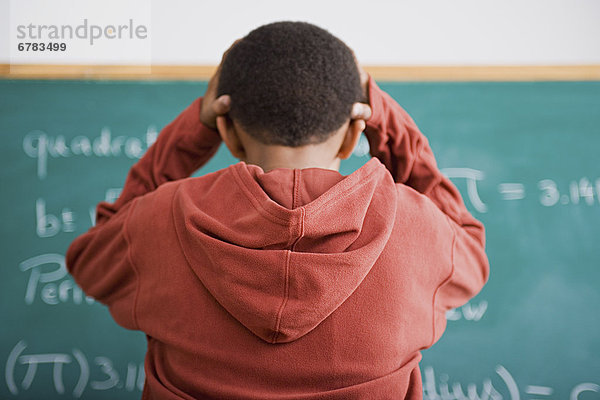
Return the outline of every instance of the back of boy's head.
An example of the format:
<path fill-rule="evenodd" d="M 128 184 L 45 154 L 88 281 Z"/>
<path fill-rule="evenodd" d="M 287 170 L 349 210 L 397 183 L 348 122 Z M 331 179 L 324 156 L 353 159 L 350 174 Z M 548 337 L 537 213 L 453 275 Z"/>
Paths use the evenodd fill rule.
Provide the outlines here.
<path fill-rule="evenodd" d="M 238 42 L 228 53 L 223 61 L 218 88 L 218 95 L 228 94 L 231 98 L 229 117 L 243 127 L 245 131 L 261 143 L 294 147 L 323 142 L 349 119 L 353 102 L 361 101 L 362 93 L 359 75 L 353 53 L 342 41 L 319 27 L 304 22 L 278 22 L 258 27 Z"/>

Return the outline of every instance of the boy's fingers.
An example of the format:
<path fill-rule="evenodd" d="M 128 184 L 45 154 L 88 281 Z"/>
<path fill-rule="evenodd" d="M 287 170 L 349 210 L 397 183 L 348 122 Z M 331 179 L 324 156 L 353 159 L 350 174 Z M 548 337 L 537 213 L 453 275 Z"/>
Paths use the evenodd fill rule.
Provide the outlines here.
<path fill-rule="evenodd" d="M 366 127 L 366 123 L 364 119 L 354 119 L 352 123 L 357 125 L 359 129 L 359 131 L 364 131 Z"/>
<path fill-rule="evenodd" d="M 230 109 L 231 99 L 229 95 L 222 95 L 214 100 L 213 105 L 212 107 L 215 114 L 218 115 L 223 115 L 229 112 Z"/>
<path fill-rule="evenodd" d="M 372 111 L 369 105 L 362 103 L 354 103 L 352 107 L 351 115 L 351 119 L 362 119 L 366 121 L 367 120 L 371 117 L 372 113 Z"/>

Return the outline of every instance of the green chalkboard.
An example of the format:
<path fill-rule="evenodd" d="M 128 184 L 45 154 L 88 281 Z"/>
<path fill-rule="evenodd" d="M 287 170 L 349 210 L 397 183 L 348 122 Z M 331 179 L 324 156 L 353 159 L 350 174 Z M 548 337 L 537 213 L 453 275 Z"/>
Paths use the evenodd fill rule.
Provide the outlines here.
<path fill-rule="evenodd" d="M 491 272 L 490 282 L 482 292 L 465 306 L 448 313 L 448 329 L 439 343 L 425 352 L 422 367 L 426 399 L 600 399 L 600 82 L 505 83 L 384 83 L 380 84 L 410 112 L 430 141 L 440 165 L 460 189 L 470 210 L 486 224 Z M 176 82 L 34 81 L 0 81 L 0 126 L 2 267 L 0 271 L 0 399 L 131 399 L 141 397 L 145 335 L 118 328 L 104 307 L 87 299 L 65 273 L 63 257 L 69 243 L 93 224 L 93 208 L 98 201 L 115 198 L 131 165 L 145 150 L 160 130 L 205 89 L 206 83 Z M 353 156 L 342 166 L 342 173 L 349 173 L 367 161 L 368 144 L 361 140 Z M 234 161 L 223 149 L 199 174 L 225 167 Z"/>

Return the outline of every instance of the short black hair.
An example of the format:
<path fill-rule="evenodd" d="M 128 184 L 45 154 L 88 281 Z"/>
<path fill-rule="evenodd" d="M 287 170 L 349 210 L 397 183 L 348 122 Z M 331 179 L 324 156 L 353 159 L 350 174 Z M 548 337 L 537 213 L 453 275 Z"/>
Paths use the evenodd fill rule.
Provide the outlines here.
<path fill-rule="evenodd" d="M 252 136 L 262 143 L 295 147 L 323 142 L 346 122 L 350 116 L 352 104 L 360 100 L 362 96 L 359 73 L 353 52 L 342 41 L 325 30 L 309 23 L 284 21 L 264 25 L 252 31 L 231 48 L 223 61 L 218 86 L 218 95 L 228 94 L 231 98 L 230 118 L 236 121 Z"/>

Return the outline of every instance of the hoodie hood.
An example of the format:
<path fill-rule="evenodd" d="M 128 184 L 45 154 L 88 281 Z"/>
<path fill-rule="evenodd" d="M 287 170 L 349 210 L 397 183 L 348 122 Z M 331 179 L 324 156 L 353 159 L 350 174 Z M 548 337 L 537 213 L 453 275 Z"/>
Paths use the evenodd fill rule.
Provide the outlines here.
<path fill-rule="evenodd" d="M 174 197 L 173 212 L 179 242 L 190 267 L 203 285 L 232 316 L 261 339 L 270 343 L 290 342 L 306 335 L 336 310 L 359 286 L 374 265 L 390 236 L 395 219 L 397 205 L 395 184 L 386 168 L 375 157 L 348 177 L 334 171 L 315 168 L 298 170 L 278 169 L 264 173 L 260 167 L 241 162 L 225 169 L 201 178 L 191 178 L 182 184 Z M 194 179 L 203 179 L 207 184 L 195 185 Z"/>

